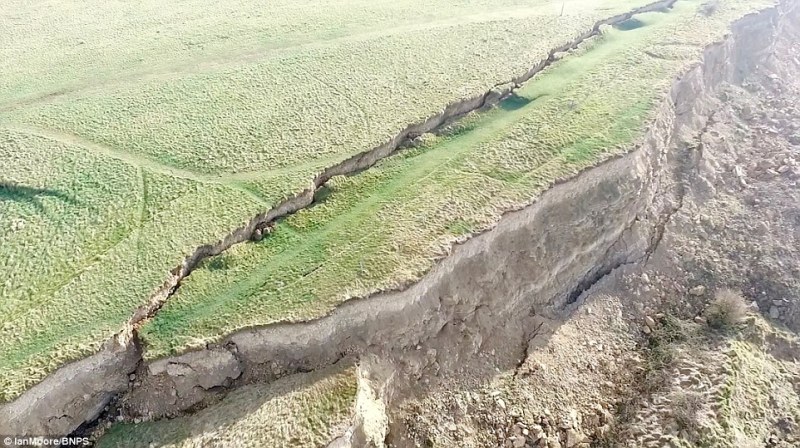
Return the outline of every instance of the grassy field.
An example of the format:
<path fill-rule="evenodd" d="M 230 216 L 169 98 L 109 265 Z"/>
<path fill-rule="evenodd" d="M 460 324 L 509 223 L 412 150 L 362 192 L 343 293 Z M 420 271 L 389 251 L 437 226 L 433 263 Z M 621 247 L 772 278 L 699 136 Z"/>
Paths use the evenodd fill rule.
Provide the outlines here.
<path fill-rule="evenodd" d="M 0 238 L 0 402 L 11 399 L 63 363 L 87 355 L 117 330 L 163 281 L 185 255 L 201 244 L 212 242 L 287 195 L 306 187 L 319 170 L 384 141 L 413 121 L 437 111 L 459 97 L 483 92 L 497 81 L 510 79 L 599 19 L 645 4 L 645 0 L 572 1 L 563 3 L 540 0 L 331 1 L 205 2 L 186 0 L 163 6 L 161 2 L 9 1 L 0 12 L 0 58 L 7 63 L 0 78 Z M 422 251 L 411 266 L 392 253 L 385 264 L 371 264 L 365 278 L 360 257 L 346 265 L 361 277 L 353 292 L 375 289 L 389 279 L 410 278 L 430 264 Z M 282 231 L 287 242 L 329 218 L 334 201 Z M 383 186 L 388 172 L 383 170 L 349 186 L 352 180 L 336 180 L 332 190 L 367 188 L 372 180 L 385 198 L 402 185 Z M 323 309 L 342 298 L 341 294 L 326 295 L 332 285 L 319 285 L 319 291 L 296 293 L 305 304 L 324 296 Z M 318 263 L 329 243 L 318 233 L 318 245 L 291 248 L 300 256 L 313 251 L 309 263 Z M 219 274 L 242 272 L 245 284 L 266 261 L 251 259 L 247 263 L 234 261 L 241 271 L 218 270 Z M 452 209 L 452 228 L 466 230 L 472 217 L 457 215 L 461 207 Z M 282 250 L 275 237 L 268 248 L 255 247 L 254 256 Z M 232 296 L 198 297 L 197 307 L 206 308 L 209 299 L 222 303 Z M 260 315 L 254 322 L 272 321 L 288 314 Z M 492 204 L 498 210 L 523 193 L 514 189 L 506 203 Z M 408 232 L 399 222 L 414 222 L 404 217 L 389 230 Z M 404 191 L 408 209 L 420 201 Z M 383 239 L 376 239 L 375 251 L 388 251 Z M 170 331 L 190 330 L 177 320 Z M 221 329 L 196 334 L 203 340 Z M 186 339 L 160 346 L 182 346 Z M 346 229 L 345 216 L 335 226 Z M 355 204 L 356 197 L 338 200 Z M 286 285 L 295 282 L 287 271 Z"/>
<path fill-rule="evenodd" d="M 264 206 L 243 190 L 212 183 L 205 184 L 161 174 L 114 158 L 88 152 L 75 145 L 51 140 L 40 136 L 0 130 L 0 164 L 9 167 L 13 181 L 5 181 L 0 189 L 0 251 L 0 270 L 4 274 L 0 283 L 0 312 L 4 316 L 0 325 L 0 383 L 3 393 L 20 390 L 26 382 L 40 378 L 41 372 L 29 370 L 32 364 L 50 371 L 65 360 L 83 355 L 120 328 L 135 306 L 147 297 L 176 263 L 176 255 L 200 241 L 217 239 L 220 229 L 238 224 L 241 216 L 251 215 Z"/>
<path fill-rule="evenodd" d="M 573 175 L 579 170 L 622 151 L 640 134 L 653 106 L 688 62 L 697 59 L 706 45 L 723 36 L 732 20 L 759 6 L 751 2 L 725 1 L 710 18 L 697 12 L 702 2 L 685 0 L 668 13 L 649 13 L 638 17 L 637 26 L 606 30 L 603 36 L 564 59 L 493 111 L 468 118 L 445 136 L 431 139 L 423 146 L 396 156 L 357 176 L 332 180 L 327 200 L 280 222 L 276 232 L 260 243 L 238 246 L 194 272 L 154 320 L 146 325 L 143 332 L 150 356 L 158 356 L 200 345 L 240 328 L 285 320 L 299 320 L 321 315 L 345 299 L 396 286 L 420 277 L 457 237 L 492 225 L 503 210 L 524 204 L 558 178 Z"/>
<path fill-rule="evenodd" d="M 229 395 L 218 405 L 188 417 L 137 424 L 117 424 L 97 444 L 98 448 L 171 446 L 176 447 L 221 446 L 264 447 L 307 447 L 322 446 L 343 433 L 350 424 L 356 393 L 356 375 L 353 368 L 324 375 L 318 373 L 301 375 L 281 380 L 269 385 L 247 386 Z"/>
<path fill-rule="evenodd" d="M 265 172 L 325 157 L 342 157 L 378 145 L 408 124 L 436 112 L 453 99 L 487 90 L 498 81 L 507 80 L 525 71 L 550 50 L 583 31 L 595 21 L 648 2 L 640 0 L 607 0 L 593 7 L 590 2 L 570 2 L 563 17 L 558 15 L 561 5 L 544 1 L 507 1 L 493 7 L 487 2 L 479 2 L 476 8 L 440 0 L 430 5 L 414 0 L 366 6 L 364 2 L 350 0 L 330 2 L 334 17 L 311 13 L 309 20 L 321 28 L 304 42 L 279 44 L 293 33 L 279 30 L 257 36 L 267 42 L 248 51 L 247 34 L 236 37 L 244 49 L 230 53 L 228 42 L 208 45 L 214 57 L 186 66 L 166 67 L 155 76 L 110 75 L 107 84 L 69 89 L 20 104 L 12 98 L 5 115 L 10 121 L 54 129 L 174 166 L 217 175 Z M 290 27 L 300 40 L 303 12 L 314 5 L 288 3 L 269 20 Z M 414 21 L 411 11 L 430 9 L 433 17 L 427 24 Z M 380 25 L 400 9 L 400 27 Z M 24 73 L 13 91 L 26 91 L 31 73 Z M 226 34 L 235 34 L 223 24 L 213 23 L 210 28 Z M 255 4 L 241 7 L 251 14 L 256 12 Z M 266 191 L 279 197 L 286 191 Z M 246 21 L 236 27 L 256 26 Z M 352 11 L 356 17 L 339 17 Z M 336 39 L 329 36 L 337 33 L 346 33 Z"/>

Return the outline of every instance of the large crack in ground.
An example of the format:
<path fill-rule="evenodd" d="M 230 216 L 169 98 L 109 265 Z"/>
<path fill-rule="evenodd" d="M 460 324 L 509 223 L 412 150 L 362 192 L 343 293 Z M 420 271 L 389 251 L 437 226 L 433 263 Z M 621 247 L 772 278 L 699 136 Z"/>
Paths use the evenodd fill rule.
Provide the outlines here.
<path fill-rule="evenodd" d="M 649 243 L 643 254 L 634 259 L 612 264 L 595 275 L 590 276 L 569 293 L 569 302 L 573 304 L 591 293 L 595 288 L 622 268 L 639 269 L 647 265 L 655 252 L 660 249 L 665 234 L 665 230 L 675 216 L 683 211 L 685 199 L 689 194 L 694 194 L 693 185 L 700 170 L 700 165 L 703 161 L 702 152 L 702 139 L 714 124 L 716 111 L 710 110 L 706 115 L 705 123 L 690 142 L 673 142 L 674 152 L 670 172 L 674 178 L 674 182 L 658 194 L 670 197 L 672 205 L 665 208 L 662 214 L 656 218 L 650 234 Z M 534 344 L 541 346 L 552 332 L 547 329 L 542 330 L 543 324 L 538 324 L 528 337 L 522 339 L 524 353 L 529 354 Z M 393 435 L 387 430 L 383 441 L 392 446 L 411 446 L 409 441 Z M 514 366 L 512 378 L 516 378 L 527 358 L 525 355 Z M 410 400 L 426 395 L 417 391 L 416 397 L 413 393 L 406 394 Z M 352 439 L 356 441 L 349 446 L 365 446 L 360 440 Z M 625 237 L 621 236 L 614 244 L 621 243 Z M 634 222 L 623 233 L 627 232 L 636 223 Z M 367 446 L 384 446 L 382 443 Z M 452 429 L 445 430 L 439 427 L 440 431 L 452 431 Z M 505 446 L 510 446 L 508 439 Z"/>
<path fill-rule="evenodd" d="M 495 83 L 492 88 L 481 95 L 449 104 L 440 113 L 409 126 L 385 143 L 368 151 L 360 153 L 324 170 L 314 178 L 310 187 L 289 197 L 269 210 L 252 218 L 248 224 L 232 232 L 214 244 L 202 245 L 171 271 L 171 275 L 146 303 L 135 311 L 127 325 L 135 329 L 154 316 L 177 290 L 184 279 L 205 259 L 219 255 L 235 245 L 251 240 L 259 241 L 276 221 L 313 205 L 316 196 L 331 178 L 355 174 L 371 167 L 379 161 L 394 154 L 415 138 L 425 133 L 434 131 L 472 112 L 481 110 L 499 103 L 536 75 L 556 62 L 558 54 L 576 48 L 586 41 L 598 35 L 602 26 L 616 25 L 631 19 L 634 15 L 671 8 L 677 0 L 659 0 L 631 11 L 598 21 L 587 31 L 566 44 L 550 50 L 546 58 L 533 65 L 527 72 L 510 80 Z M 135 332 L 122 331 L 121 335 L 135 335 Z"/>
<path fill-rule="evenodd" d="M 561 252 L 549 267 L 551 272 L 544 274 L 544 281 L 559 284 L 543 295 L 548 298 L 534 314 L 557 316 L 572 305 L 584 292 L 620 267 L 645 260 L 658 245 L 665 225 L 681 205 L 681 197 L 685 194 L 684 179 L 693 168 L 683 152 L 673 148 L 678 142 L 667 119 L 661 131 L 664 143 L 617 160 L 617 168 L 605 167 L 613 180 L 598 194 L 605 195 L 603 205 L 621 199 L 620 211 L 625 211 L 618 225 L 609 225 L 608 233 L 601 233 L 598 238 L 581 238 L 582 242 Z M 258 369 L 259 364 L 269 363 L 282 375 L 311 370 L 341 359 L 343 353 L 365 353 L 379 344 L 384 346 L 384 355 L 403 357 L 403 348 L 411 346 L 424 347 L 433 341 L 448 339 L 450 329 L 457 326 L 469 327 L 480 310 L 492 314 L 491 322 L 509 321 L 504 318 L 513 307 L 522 315 L 527 315 L 532 302 L 512 301 L 508 304 L 498 303 L 496 296 L 464 303 L 451 302 L 437 293 L 431 305 L 439 314 L 449 314 L 460 307 L 460 316 L 447 317 L 416 336 L 408 337 L 398 344 L 370 343 L 370 336 L 359 335 L 359 330 L 335 328 L 336 315 L 302 325 L 271 326 L 261 329 L 251 329 L 231 337 L 224 345 L 232 350 L 244 373 L 242 378 L 234 378 L 232 386 L 269 378 L 262 373 L 247 374 Z M 155 402 L 154 398 L 162 395 L 172 387 L 168 378 L 143 372 L 143 384 L 127 396 L 125 406 L 130 415 L 174 415 L 175 409 Z M 695 83 L 706 75 L 699 66 L 675 87 L 673 97 L 685 97 L 691 111 L 702 103 L 702 97 L 715 86 Z M 303 339 L 304 327 L 316 329 L 334 324 L 333 333 L 324 332 L 298 350 L 279 341 L 289 337 Z M 700 133 L 709 120 L 698 119 L 707 111 L 699 110 L 690 115 L 681 126 L 688 128 L 700 127 Z M 587 228 L 596 226 L 591 218 L 570 216 L 567 222 L 584 221 Z M 628 182 L 623 182 L 617 176 L 632 168 L 638 173 Z M 686 104 L 679 104 L 667 106 L 673 116 L 679 116 L 674 107 L 687 108 Z M 570 281 L 563 281 L 557 276 L 570 269 Z M 624 195 L 614 190 L 624 183 L 629 190 Z M 176 404 L 178 408 L 194 406 L 200 401 Z M 545 195 L 543 202 L 559 192 L 557 188 Z M 507 283 L 510 279 L 501 271 L 498 280 Z M 594 262 L 575 263 L 583 257 L 591 258 Z M 598 199 L 585 191 L 586 186 L 580 188 L 581 194 Z M 581 210 L 581 204 L 572 199 L 572 207 Z M 693 89 L 692 95 L 686 95 L 681 89 Z M 525 285 L 515 292 L 528 290 L 534 289 Z M 211 347 L 207 351 L 211 353 L 218 349 Z M 564 284 L 575 286 L 565 290 Z M 528 277 L 522 281 L 536 282 Z M 537 211 L 543 213 L 547 205 Z M 724 50 L 729 47 L 716 46 Z M 596 216 L 591 213 L 578 214 Z M 539 228 L 529 222 L 529 226 Z"/>
<path fill-rule="evenodd" d="M 571 305 L 575 303 L 595 286 L 623 267 L 646 263 L 660 245 L 663 239 L 666 228 L 675 214 L 679 213 L 683 207 L 690 180 L 691 172 L 696 169 L 700 161 L 700 152 L 702 148 L 702 137 L 714 123 L 714 111 L 705 119 L 706 123 L 694 139 L 696 145 L 683 144 L 679 150 L 679 155 L 675 157 L 674 182 L 674 187 L 656 195 L 663 198 L 672 197 L 671 202 L 675 202 L 674 206 L 668 207 L 658 219 L 651 233 L 650 242 L 643 254 L 632 259 L 627 256 L 623 259 L 602 267 L 595 273 L 582 280 L 578 285 L 569 295 L 566 305 Z M 638 217 L 623 231 L 621 237 L 608 249 L 605 259 L 617 244 L 624 244 L 624 236 L 638 221 Z M 631 255 L 626 247 L 622 252 Z"/>
<path fill-rule="evenodd" d="M 167 282 L 151 308 L 141 309 L 131 320 L 131 325 L 99 354 L 61 369 L 4 409 L 0 429 L 7 425 L 31 434 L 66 434 L 95 421 L 103 407 L 122 391 L 121 407 L 128 418 L 155 418 L 178 415 L 204 407 L 238 386 L 325 367 L 350 357 L 371 354 L 396 361 L 414 377 L 426 369 L 457 373 L 458 365 L 501 342 L 497 336 L 508 335 L 501 343 L 513 347 L 510 366 L 519 362 L 519 349 L 532 340 L 530 328 L 543 328 L 535 318 L 558 318 L 589 288 L 619 267 L 643 258 L 658 245 L 659 221 L 669 220 L 669 205 L 656 199 L 663 194 L 663 175 L 675 172 L 666 157 L 674 138 L 678 109 L 698 110 L 695 115 L 706 115 L 701 98 L 727 75 L 713 64 L 734 64 L 733 47 L 741 42 L 729 37 L 724 44 L 710 46 L 704 61 L 676 83 L 645 138 L 647 145 L 619 158 L 608 161 L 552 188 L 528 208 L 505 215 L 496 228 L 459 246 L 423 280 L 406 290 L 349 301 L 324 318 L 298 324 L 280 324 L 244 330 L 229 336 L 220 345 L 144 365 L 135 329 L 158 309 L 180 283 Z M 255 232 L 307 201 L 312 203 L 315 190 L 330 178 L 365 168 L 395 151 L 414 132 L 409 128 L 386 145 L 355 157 L 317 177 L 321 183 L 255 219 L 217 245 L 203 246 L 174 273 L 176 279 L 185 277 L 202 260 L 254 236 Z M 210 380 L 202 368 L 211 359 L 234 370 Z M 778 8 L 747 18 L 772 31 Z M 574 235 L 544 235 L 538 230 L 555 224 L 572 225 Z M 513 91 L 512 86 L 506 94 L 488 93 L 469 104 L 481 108 Z M 185 393 L 173 400 L 177 377 L 189 383 Z M 170 375 L 169 364 L 188 366 L 180 375 Z M 615 19 L 619 22 L 647 9 L 641 8 Z M 611 23 L 610 19 L 598 23 L 584 39 L 595 35 L 600 25 Z M 683 116 L 682 125 L 693 129 L 698 124 Z M 660 9 L 673 2 L 658 2 L 644 8 Z M 128 382 L 128 375 L 135 371 L 138 386 Z M 434 359 L 421 359 L 433 349 Z M 193 387 L 193 381 L 209 386 Z M 520 341 L 519 347 L 507 341 Z M 498 322 L 506 326 L 498 331 Z"/>

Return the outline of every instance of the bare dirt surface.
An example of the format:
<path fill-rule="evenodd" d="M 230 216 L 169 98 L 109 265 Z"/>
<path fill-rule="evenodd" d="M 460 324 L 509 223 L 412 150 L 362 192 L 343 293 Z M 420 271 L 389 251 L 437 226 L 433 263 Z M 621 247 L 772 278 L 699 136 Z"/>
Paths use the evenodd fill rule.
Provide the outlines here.
<path fill-rule="evenodd" d="M 329 446 L 460 447 L 720 446 L 783 447 L 798 446 L 800 410 L 797 330 L 800 325 L 800 190 L 800 83 L 797 78 L 799 33 L 774 10 L 743 20 L 726 41 L 705 51 L 705 59 L 674 84 L 642 142 L 631 152 L 552 188 L 528 208 L 508 214 L 496 228 L 461 245 L 423 280 L 406 290 L 382 294 L 345 304 L 325 318 L 303 323 L 256 328 L 232 335 L 219 345 L 113 372 L 124 380 L 106 384 L 85 415 L 69 414 L 88 398 L 64 401 L 56 411 L 74 419 L 62 423 L 49 417 L 55 409 L 41 404 L 43 425 L 33 426 L 30 410 L 20 405 L 5 408 L 12 423 L 47 432 L 91 420 L 104 408 L 97 435 L 115 420 L 129 424 L 164 425 L 164 434 L 174 434 L 169 422 L 191 422 L 193 415 L 214 416 L 219 404 L 251 385 L 358 360 L 357 387 L 350 423 Z M 223 430 L 214 422 L 195 430 L 199 435 Z M 781 39 L 773 43 L 771 31 L 781 32 Z"/>
<path fill-rule="evenodd" d="M 724 83 L 707 109 L 713 112 L 700 134 L 680 140 L 669 157 L 686 160 L 687 169 L 676 171 L 675 183 L 679 186 L 675 206 L 652 254 L 637 263 L 625 264 L 600 280 L 580 297 L 576 311 L 548 337 L 546 332 L 531 341 L 527 354 L 516 369 L 502 372 L 474 387 L 467 377 L 454 380 L 448 388 L 401 401 L 389 411 L 391 424 L 387 446 L 538 447 L 795 447 L 800 445 L 800 348 L 796 333 L 800 327 L 800 105 L 800 35 L 797 28 L 787 28 L 765 64 L 736 85 Z"/>
<path fill-rule="evenodd" d="M 435 129 L 455 117 L 496 104 L 521 84 L 554 62 L 557 55 L 600 33 L 600 27 L 628 20 L 634 14 L 661 9 L 674 4 L 676 0 L 660 0 L 653 3 L 598 22 L 574 40 L 550 51 L 547 58 L 538 62 L 525 73 L 511 80 L 499 83 L 483 94 L 451 103 L 442 112 L 409 126 L 383 144 L 338 163 L 318 174 L 308 188 L 284 200 L 269 210 L 254 217 L 246 224 L 215 243 L 201 246 L 174 268 L 165 282 L 152 294 L 147 303 L 136 310 L 121 331 L 105 342 L 102 349 L 96 354 L 64 366 L 10 403 L 0 405 L 0 433 L 40 434 L 61 435 L 70 433 L 94 422 L 100 417 L 99 412 L 109 404 L 111 397 L 125 392 L 124 381 L 133 370 L 130 366 L 132 357 L 141 357 L 138 330 L 142 324 L 155 315 L 180 285 L 181 281 L 195 269 L 202 260 L 219 254 L 236 244 L 251 240 L 260 240 L 276 220 L 313 204 L 315 192 L 334 176 L 350 174 L 369 167 L 398 150 L 403 142 Z M 230 380 L 240 376 L 238 372 L 209 387 L 198 384 L 199 388 L 184 385 L 184 389 L 198 389 L 198 393 L 171 403 L 164 401 L 165 391 L 176 390 L 177 384 L 143 383 L 151 389 L 132 401 L 146 402 L 132 405 L 132 414 L 161 417 L 182 412 L 200 403 L 206 403 L 217 391 L 216 386 L 230 387 Z M 267 366 L 274 372 L 245 374 L 239 384 L 253 381 L 253 376 L 273 378 L 280 375 L 319 368 L 335 361 L 348 351 L 363 351 L 362 344 L 354 350 L 351 335 L 337 335 L 345 340 L 337 345 L 313 336 L 314 341 L 324 343 L 324 353 L 313 356 L 303 353 L 298 357 L 311 359 L 289 360 L 290 366 Z M 245 331 L 227 338 L 225 347 L 245 348 L 252 336 L 271 337 L 271 333 L 252 335 Z M 256 347 L 252 355 L 260 359 L 284 348 Z M 88 382 L 102 384 L 100 390 L 88 392 L 73 386 Z M 351 321 L 343 325 L 333 324 L 339 333 L 349 333 Z M 371 320 L 365 317 L 361 330 L 366 332 Z M 202 365 L 204 356 L 189 356 Z M 215 349 L 207 352 L 212 358 L 219 358 Z M 632 211 L 627 211 L 617 219 L 623 220 Z M 131 382 L 133 389 L 144 382 Z M 92 368 L 97 364 L 103 364 L 103 370 Z M 289 335 L 295 347 L 296 335 Z M 310 342 L 311 352 L 319 348 Z M 62 403 L 69 403 L 72 409 L 65 409 Z M 170 373 L 166 368 L 155 371 Z M 311 367 L 296 365 L 311 363 Z M 241 356 L 248 358 L 246 349 Z M 606 196 L 617 193 L 611 190 Z M 232 373 L 239 367 L 231 367 Z M 291 353 L 289 358 L 299 356 Z"/>
<path fill-rule="evenodd" d="M 799 91 L 791 76 L 797 69 L 797 33 L 786 14 L 798 15 L 789 7 L 752 15 L 737 23 L 728 39 L 706 50 L 703 62 L 687 70 L 656 111 L 654 121 L 635 150 L 552 188 L 528 208 L 506 215 L 497 228 L 462 244 L 422 281 L 405 290 L 350 302 L 323 319 L 299 324 L 258 328 L 235 334 L 219 346 L 141 366 L 126 395 L 105 415 L 127 421 L 158 420 L 208 407 L 232 389 L 322 367 L 353 355 L 359 363 L 359 379 L 351 426 L 330 446 L 508 446 L 512 447 L 679 446 L 796 446 L 796 336 L 780 326 L 796 329 L 798 286 L 797 100 Z M 224 369 L 211 384 L 185 374 L 183 364 L 203 368 L 216 358 Z M 708 306 L 717 296 L 735 299 Z"/>

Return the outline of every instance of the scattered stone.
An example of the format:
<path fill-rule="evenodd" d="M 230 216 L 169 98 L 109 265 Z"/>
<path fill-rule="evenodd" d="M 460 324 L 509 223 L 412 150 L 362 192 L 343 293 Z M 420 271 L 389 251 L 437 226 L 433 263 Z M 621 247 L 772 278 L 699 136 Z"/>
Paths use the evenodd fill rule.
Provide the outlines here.
<path fill-rule="evenodd" d="M 651 329 L 655 329 L 656 324 L 655 320 L 651 317 L 649 316 L 645 316 L 645 325 Z"/>
<path fill-rule="evenodd" d="M 584 441 L 585 437 L 582 433 L 574 429 L 568 429 L 566 432 L 566 448 L 575 448 L 579 444 Z"/>
<path fill-rule="evenodd" d="M 775 319 L 779 319 L 780 317 L 780 310 L 776 305 L 775 307 L 774 305 L 770 307 L 769 314 L 770 318 Z"/>
<path fill-rule="evenodd" d="M 651 334 L 652 330 L 647 326 L 646 325 L 643 329 L 643 332 L 648 335 Z"/>
<path fill-rule="evenodd" d="M 705 317 L 701 316 L 697 316 L 694 318 L 694 322 L 701 325 L 705 325 L 707 322 Z"/>
<path fill-rule="evenodd" d="M 689 289 L 689 294 L 693 296 L 700 296 L 704 295 L 706 291 L 706 287 L 703 285 L 699 285 Z"/>
<path fill-rule="evenodd" d="M 522 448 L 526 445 L 527 441 L 526 437 L 522 436 L 518 436 L 514 439 L 513 444 L 514 448 Z"/>
<path fill-rule="evenodd" d="M 571 409 L 569 412 L 569 421 L 572 423 L 573 427 L 578 427 L 580 423 L 580 417 L 576 409 Z"/>
<path fill-rule="evenodd" d="M 749 186 L 746 180 L 745 173 L 742 167 L 738 165 L 734 167 L 734 173 L 737 177 L 742 188 L 746 188 Z"/>
<path fill-rule="evenodd" d="M 595 413 L 591 414 L 588 414 L 583 417 L 582 423 L 582 427 L 587 427 L 592 428 L 596 427 L 600 425 L 600 416 Z"/>

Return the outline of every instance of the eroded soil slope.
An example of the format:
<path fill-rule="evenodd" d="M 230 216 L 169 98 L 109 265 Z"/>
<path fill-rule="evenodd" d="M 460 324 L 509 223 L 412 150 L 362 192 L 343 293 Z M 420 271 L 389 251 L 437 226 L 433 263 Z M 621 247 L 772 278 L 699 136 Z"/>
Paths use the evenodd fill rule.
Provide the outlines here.
<path fill-rule="evenodd" d="M 600 280 L 581 297 L 577 309 L 559 326 L 551 322 L 553 333 L 542 329 L 515 370 L 500 373 L 476 388 L 451 385 L 449 389 L 406 401 L 390 412 L 389 446 L 617 447 L 710 446 L 717 447 L 794 447 L 800 445 L 800 349 L 796 332 L 800 327 L 800 128 L 800 81 L 795 75 L 800 69 L 800 33 L 788 28 L 767 63 L 739 85 L 726 84 L 719 90 L 708 124 L 698 136 L 687 138 L 673 156 L 687 161 L 687 169 L 674 178 L 683 191 L 653 254 L 640 262 L 623 266 Z M 730 317 L 719 320 L 720 309 Z"/>
<path fill-rule="evenodd" d="M 798 329 L 800 206 L 800 134 L 800 84 L 793 76 L 800 68 L 796 10 L 790 20 L 781 20 L 776 43 L 769 34 L 752 32 L 774 23 L 778 15 L 766 13 L 738 23 L 733 37 L 706 51 L 703 63 L 678 80 L 641 149 L 548 191 L 536 205 L 506 217 L 497 228 L 460 247 L 430 277 L 405 294 L 377 296 L 344 308 L 327 319 L 303 325 L 251 331 L 231 340 L 248 378 L 278 376 L 287 371 L 313 369 L 311 358 L 348 365 L 354 358 L 330 354 L 334 346 L 344 352 L 364 344 L 358 363 L 358 382 L 348 429 L 333 423 L 318 430 L 334 438 L 329 446 L 547 447 L 551 448 L 648 446 L 797 447 L 800 415 Z M 141 445 L 207 446 L 229 439 L 237 424 L 216 424 L 209 416 L 236 407 L 237 391 L 197 414 L 137 424 L 155 405 L 161 389 L 179 388 L 187 376 L 157 373 L 123 399 L 118 418 L 135 420 L 113 427 L 103 442 L 111 446 L 130 439 Z M 554 252 L 560 257 L 541 268 L 534 260 L 549 260 Z M 190 356 L 218 356 L 218 349 Z M 540 229 L 554 229 L 544 237 Z M 275 422 L 259 420 L 267 428 Z"/>

